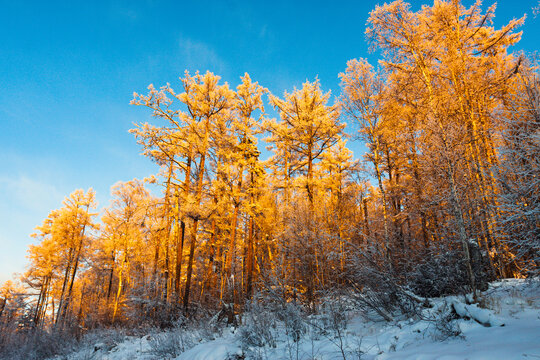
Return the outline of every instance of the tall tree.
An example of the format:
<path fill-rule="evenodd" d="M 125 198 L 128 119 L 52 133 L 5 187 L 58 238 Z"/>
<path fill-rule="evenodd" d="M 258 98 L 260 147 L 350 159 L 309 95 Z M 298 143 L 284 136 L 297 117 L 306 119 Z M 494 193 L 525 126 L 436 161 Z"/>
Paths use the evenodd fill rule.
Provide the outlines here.
<path fill-rule="evenodd" d="M 308 82 L 304 83 L 302 89 L 296 89 L 291 94 L 284 92 L 284 100 L 270 94 L 270 103 L 279 111 L 281 121 L 267 121 L 265 127 L 271 133 L 267 141 L 274 143 L 272 147 L 277 150 L 282 148 L 287 154 L 291 154 L 291 163 L 287 164 L 290 173 L 296 172 L 301 174 L 302 178 L 300 182 L 306 191 L 310 204 L 314 202 L 314 167 L 325 151 L 338 142 L 341 138 L 344 126 L 339 120 L 339 105 L 327 105 L 330 96 L 330 92 L 323 94 L 320 88 L 319 79 L 312 83 Z"/>
<path fill-rule="evenodd" d="M 86 193 L 82 190 L 76 190 L 63 201 L 64 207 L 58 210 L 52 211 L 44 222 L 42 226 L 36 228 L 37 232 L 34 236 L 42 241 L 41 245 L 30 249 L 31 257 L 37 262 L 33 264 L 41 269 L 43 281 L 40 297 L 47 295 L 42 291 L 48 290 L 49 284 L 45 287 L 45 283 L 53 278 L 52 270 L 58 271 L 58 279 L 61 284 L 61 289 L 58 295 L 58 305 L 54 321 L 59 328 L 63 327 L 70 308 L 73 304 L 73 294 L 75 279 L 83 259 L 86 255 L 86 250 L 90 244 L 91 237 L 89 233 L 97 227 L 92 218 L 97 214 L 91 212 L 96 206 L 94 190 L 89 189 Z M 35 317 L 38 321 L 43 314 L 42 307 L 44 303 L 40 301 Z M 56 251 L 51 260 L 51 254 L 47 254 L 44 262 L 35 254 Z"/>

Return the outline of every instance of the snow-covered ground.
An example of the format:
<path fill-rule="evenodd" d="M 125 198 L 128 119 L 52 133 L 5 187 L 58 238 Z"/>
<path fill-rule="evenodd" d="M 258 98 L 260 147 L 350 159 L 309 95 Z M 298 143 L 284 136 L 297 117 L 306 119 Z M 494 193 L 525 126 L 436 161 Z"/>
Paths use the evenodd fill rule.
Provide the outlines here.
<path fill-rule="evenodd" d="M 419 359 L 540 359 L 540 281 L 510 279 L 491 283 L 489 289 L 480 296 L 480 306 L 466 305 L 464 297 L 451 297 L 431 299 L 433 307 L 424 309 L 421 316 L 391 323 L 368 320 L 359 313 L 348 311 L 342 315 L 344 327 L 324 326 L 329 322 L 317 317 L 305 319 L 303 324 L 288 326 L 281 322 L 274 322 L 264 329 L 266 346 L 257 346 L 257 341 L 246 340 L 246 336 L 257 327 L 247 327 L 236 329 L 227 328 L 213 340 L 208 340 L 208 336 L 187 336 L 185 332 L 178 338 L 174 338 L 174 332 L 148 335 L 141 338 L 127 337 L 111 349 L 103 344 L 97 344 L 72 355 L 69 359 L 107 359 L 112 360 L 139 359 L 213 360 L 252 359 Z M 187 350 L 176 357 L 155 352 L 160 342 L 169 345 L 172 337 L 176 347 Z M 435 321 L 441 313 L 449 314 L 452 307 L 463 317 L 457 317 L 447 322 Z M 296 325 L 300 328 L 296 342 L 293 333 Z"/>

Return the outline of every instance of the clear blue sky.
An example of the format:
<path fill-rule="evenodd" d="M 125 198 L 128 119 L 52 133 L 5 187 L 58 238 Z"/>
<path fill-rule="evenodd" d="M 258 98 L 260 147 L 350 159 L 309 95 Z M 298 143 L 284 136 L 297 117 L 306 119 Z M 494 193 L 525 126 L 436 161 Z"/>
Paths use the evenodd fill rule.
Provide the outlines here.
<path fill-rule="evenodd" d="M 33 241 L 29 236 L 53 208 L 59 208 L 63 198 L 75 189 L 93 187 L 97 192 L 101 208 L 109 203 L 109 187 L 116 182 L 145 177 L 158 170 L 149 160 L 139 155 L 140 149 L 128 131 L 134 122 L 149 121 L 149 112 L 129 105 L 133 91 L 144 92 L 148 84 L 162 85 L 169 81 L 174 87 L 185 69 L 214 72 L 235 87 L 244 72 L 277 95 L 318 76 L 324 89 L 339 95 L 338 73 L 344 70 L 348 59 L 367 56 L 375 63 L 376 54 L 368 54 L 364 37 L 365 23 L 369 13 L 379 1 L 202 1 L 0 1 L 0 169 L 0 283 L 9 278 L 13 272 L 22 272 L 26 263 L 26 247 Z M 532 18 L 531 9 L 538 0 L 501 0 L 499 4 L 496 20 L 497 25 L 528 12 L 523 38 L 518 48 L 531 51 L 539 48 L 540 18 Z M 413 9 L 417 10 L 423 1 L 413 1 Z"/>

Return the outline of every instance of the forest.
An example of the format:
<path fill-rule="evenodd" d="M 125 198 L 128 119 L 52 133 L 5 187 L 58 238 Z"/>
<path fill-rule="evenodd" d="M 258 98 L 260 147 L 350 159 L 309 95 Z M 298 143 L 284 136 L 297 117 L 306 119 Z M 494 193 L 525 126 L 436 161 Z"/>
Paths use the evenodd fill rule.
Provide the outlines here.
<path fill-rule="evenodd" d="M 365 33 L 368 44 L 381 57 L 375 65 L 362 58 L 349 60 L 339 75 L 341 94 L 325 91 L 317 79 L 274 95 L 246 73 L 236 84 L 229 84 L 212 72 L 185 73 L 177 80 L 134 93 L 130 104 L 139 108 L 142 120 L 130 130 L 144 155 L 155 164 L 156 174 L 112 185 L 110 205 L 98 211 L 93 190 L 76 189 L 36 227 L 28 254 L 28 267 L 18 282 L 7 281 L 0 289 L 0 354 L 9 354 L 14 347 L 59 335 L 76 340 L 94 329 L 170 328 L 180 319 L 187 321 L 216 318 L 227 325 L 242 323 L 242 314 L 254 306 L 293 304 L 313 315 L 328 298 L 344 297 L 390 321 L 421 306 L 424 298 L 471 293 L 473 304 L 491 281 L 512 278 L 534 278 L 539 275 L 540 255 L 540 83 L 537 55 L 517 51 L 525 18 L 515 19 L 499 28 L 494 28 L 495 5 L 483 10 L 480 1 L 467 8 L 457 0 L 439 0 L 414 12 L 401 0 L 378 6 L 370 13 Z M 352 141 L 365 145 L 365 154 L 355 154 L 347 147 Z M 268 116 L 271 108 L 279 117 Z"/>

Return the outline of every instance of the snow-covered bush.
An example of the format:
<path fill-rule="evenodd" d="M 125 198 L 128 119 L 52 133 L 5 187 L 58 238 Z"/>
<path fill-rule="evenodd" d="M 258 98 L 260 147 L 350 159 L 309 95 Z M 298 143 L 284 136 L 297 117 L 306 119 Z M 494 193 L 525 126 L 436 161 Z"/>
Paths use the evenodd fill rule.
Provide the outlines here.
<path fill-rule="evenodd" d="M 354 300 L 359 308 L 367 315 L 371 315 L 375 314 L 386 321 L 392 321 L 394 318 L 393 312 L 401 314 L 411 315 L 416 313 L 420 304 L 417 298 L 411 295 L 406 285 L 401 282 L 391 265 L 378 260 L 385 258 L 375 250 L 370 253 L 361 252 L 356 258 L 350 261 L 346 270 L 346 279 L 351 291 L 351 296 Z"/>
<path fill-rule="evenodd" d="M 292 339 L 294 342 L 298 342 L 306 331 L 306 325 L 305 321 L 306 315 L 302 309 L 300 305 L 291 302 L 285 304 L 283 311 L 278 313 L 279 319 L 284 323 L 285 327 L 285 331 L 288 337 Z"/>
<path fill-rule="evenodd" d="M 244 324 L 240 329 L 240 336 L 243 348 L 254 347 L 263 347 L 267 346 L 271 347 L 275 347 L 278 334 L 276 319 L 276 315 L 266 309 L 256 302 L 252 302 L 247 306 L 247 310 L 243 317 Z"/>
<path fill-rule="evenodd" d="M 461 330 L 456 320 L 458 318 L 455 313 L 447 302 L 443 302 L 442 306 L 440 306 L 435 314 L 435 316 L 432 320 L 434 324 L 434 330 L 430 334 L 432 338 L 436 340 L 443 341 L 447 339 L 452 337 L 456 337 L 461 335 Z"/>
<path fill-rule="evenodd" d="M 192 347 L 197 343 L 215 339 L 215 337 L 220 335 L 222 329 L 218 327 L 209 318 L 186 318 L 178 315 L 176 321 L 171 328 L 165 330 L 159 329 L 155 329 L 150 336 L 149 341 L 152 354 L 159 356 L 161 358 L 169 357 L 174 358 Z"/>
<path fill-rule="evenodd" d="M 118 344 L 125 340 L 127 334 L 125 329 L 119 328 L 99 328 L 90 331 L 83 336 L 80 342 L 80 347 L 86 347 L 94 351 L 102 350 L 103 351 L 108 351 L 113 348 Z"/>
<path fill-rule="evenodd" d="M 8 343 L 4 343 L 0 349 L 0 359 L 23 360 L 37 360 L 46 359 L 54 356 L 65 355 L 70 353 L 78 347 L 78 343 L 76 339 L 73 335 L 57 331 L 32 330 L 27 333 L 12 333 Z"/>
<path fill-rule="evenodd" d="M 321 321 L 321 328 L 333 332 L 335 336 L 339 336 L 347 327 L 349 320 L 348 311 L 350 310 L 347 305 L 344 298 L 340 296 L 333 296 L 323 301 L 319 309 L 320 314 L 319 318 Z"/>
<path fill-rule="evenodd" d="M 411 274 L 410 281 L 410 286 L 414 293 L 420 296 L 429 297 L 438 297 L 451 294 L 458 294 L 467 292 L 468 280 L 464 262 L 453 251 L 440 254 L 434 254 L 428 257 L 425 262 L 417 266 L 416 271 Z"/>
<path fill-rule="evenodd" d="M 176 357 L 192 346 L 193 344 L 182 329 L 172 329 L 164 332 L 153 334 L 150 339 L 150 343 L 152 354 L 159 356 L 161 358 L 172 358 Z"/>
<path fill-rule="evenodd" d="M 418 295 L 424 297 L 438 297 L 448 295 L 468 293 L 470 290 L 466 267 L 466 261 L 461 250 L 451 250 L 447 249 L 446 251 L 429 253 L 426 257 L 423 263 L 419 264 L 409 278 L 409 285 L 413 292 Z M 487 287 L 488 276 L 487 267 L 478 247 L 470 244 L 471 257 L 477 286 L 478 290 L 485 291 Z"/>
<path fill-rule="evenodd" d="M 127 326 L 134 327 L 155 327 L 166 328 L 174 326 L 181 316 L 182 312 L 176 303 L 169 303 L 159 300 L 149 300 L 144 298 L 143 294 L 146 289 L 143 288 L 139 289 L 134 289 L 135 295 L 126 300 L 126 304 L 130 305 L 127 309 L 125 322 Z M 141 294 L 137 294 L 137 292 L 141 292 Z"/>

